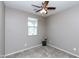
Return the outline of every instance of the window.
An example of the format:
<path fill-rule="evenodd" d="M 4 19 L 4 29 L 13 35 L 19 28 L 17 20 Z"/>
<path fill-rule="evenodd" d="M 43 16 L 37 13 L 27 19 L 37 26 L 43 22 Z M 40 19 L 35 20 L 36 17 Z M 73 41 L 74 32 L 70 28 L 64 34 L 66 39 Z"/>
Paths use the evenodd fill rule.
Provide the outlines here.
<path fill-rule="evenodd" d="M 28 35 L 37 35 L 37 19 L 35 18 L 28 17 Z"/>

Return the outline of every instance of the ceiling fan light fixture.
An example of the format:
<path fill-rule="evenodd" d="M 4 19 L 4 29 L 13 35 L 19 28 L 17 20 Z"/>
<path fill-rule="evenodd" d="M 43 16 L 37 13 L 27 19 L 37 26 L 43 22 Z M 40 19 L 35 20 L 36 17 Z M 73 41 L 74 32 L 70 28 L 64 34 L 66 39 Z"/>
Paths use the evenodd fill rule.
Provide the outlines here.
<path fill-rule="evenodd" d="M 46 10 L 44 9 L 43 9 L 39 12 L 42 14 L 46 14 Z"/>
<path fill-rule="evenodd" d="M 41 8 L 37 10 L 36 11 L 36 12 L 40 12 L 40 13 L 45 15 L 46 14 L 48 13 L 48 10 L 55 10 L 57 8 L 55 7 L 48 7 L 48 5 L 49 1 L 45 1 L 41 3 L 43 4 L 41 6 L 35 5 L 31 5 L 38 8 Z"/>

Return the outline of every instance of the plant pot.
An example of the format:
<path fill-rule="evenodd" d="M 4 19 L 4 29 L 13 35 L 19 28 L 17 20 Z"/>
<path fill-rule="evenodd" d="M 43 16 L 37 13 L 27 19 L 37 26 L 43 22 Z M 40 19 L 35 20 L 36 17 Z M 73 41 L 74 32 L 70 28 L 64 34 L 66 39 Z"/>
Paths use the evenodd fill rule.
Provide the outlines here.
<path fill-rule="evenodd" d="M 47 41 L 42 41 L 42 46 L 47 46 Z"/>

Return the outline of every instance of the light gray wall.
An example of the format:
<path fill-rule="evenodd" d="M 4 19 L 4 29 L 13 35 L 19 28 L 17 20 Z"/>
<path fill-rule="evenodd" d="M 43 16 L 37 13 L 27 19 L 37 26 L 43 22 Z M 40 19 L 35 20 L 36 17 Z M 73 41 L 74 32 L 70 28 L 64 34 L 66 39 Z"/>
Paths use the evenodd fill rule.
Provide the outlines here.
<path fill-rule="evenodd" d="M 76 6 L 71 8 L 70 8 L 56 14 L 49 17 L 48 17 L 46 25 L 47 27 L 47 33 L 48 39 L 50 44 L 52 44 L 60 48 L 64 49 L 73 53 L 79 55 L 79 5 Z M 77 48 L 76 52 L 75 50 L 74 52 L 74 48 Z"/>
<path fill-rule="evenodd" d="M 4 55 L 5 51 L 5 45 L 4 47 L 5 41 L 4 42 L 5 39 L 5 21 L 4 10 L 5 12 L 4 7 L 4 3 L 0 1 L 0 56 L 3 55 Z"/>
<path fill-rule="evenodd" d="M 44 29 L 45 25 L 44 20 L 45 22 L 44 18 L 37 16 L 36 16 L 33 14 L 31 14 L 27 12 L 25 12 L 18 10 L 7 7 L 5 9 L 5 54 L 13 53 L 14 52 L 24 49 L 26 49 L 33 46 L 39 45 L 41 43 L 41 39 L 42 40 L 45 33 L 45 27 Z M 38 35 L 34 36 L 28 36 L 27 33 L 27 25 L 28 17 L 34 17 L 38 19 Z"/>

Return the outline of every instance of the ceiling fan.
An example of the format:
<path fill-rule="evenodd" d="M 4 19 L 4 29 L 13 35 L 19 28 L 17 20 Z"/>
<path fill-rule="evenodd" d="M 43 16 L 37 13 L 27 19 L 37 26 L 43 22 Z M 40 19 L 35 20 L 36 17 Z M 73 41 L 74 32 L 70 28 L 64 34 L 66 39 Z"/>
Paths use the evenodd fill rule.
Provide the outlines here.
<path fill-rule="evenodd" d="M 37 10 L 35 11 L 38 12 L 46 14 L 48 13 L 48 10 L 55 10 L 57 8 L 55 7 L 48 7 L 48 5 L 49 1 L 45 1 L 41 3 L 43 4 L 41 6 L 33 5 L 32 6 L 39 8 L 41 9 Z"/>

